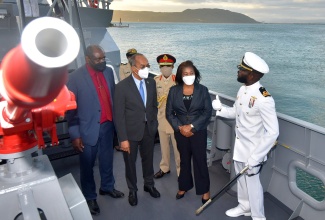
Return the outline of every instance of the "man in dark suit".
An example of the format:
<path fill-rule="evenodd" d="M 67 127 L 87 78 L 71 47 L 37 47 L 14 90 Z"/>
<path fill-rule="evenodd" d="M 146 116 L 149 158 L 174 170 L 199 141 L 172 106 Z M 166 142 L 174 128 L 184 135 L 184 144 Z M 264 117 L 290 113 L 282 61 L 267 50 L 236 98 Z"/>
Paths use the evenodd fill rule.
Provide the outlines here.
<path fill-rule="evenodd" d="M 113 137 L 114 133 L 113 112 L 113 99 L 115 86 L 113 73 L 112 69 L 106 66 L 105 54 L 102 48 L 97 45 L 92 45 L 87 47 L 86 54 L 86 64 L 70 74 L 67 86 L 75 95 L 77 104 L 77 109 L 72 111 L 67 112 L 66 116 L 69 128 L 69 132 L 73 147 L 80 152 L 80 175 L 81 189 L 89 207 L 91 213 L 95 215 L 99 214 L 100 210 L 96 200 L 97 196 L 96 191 L 96 187 L 93 174 L 93 169 L 98 152 L 99 168 L 101 179 L 99 194 L 104 195 L 108 195 L 114 198 L 120 198 L 125 195 L 114 188 L 115 180 L 113 174 Z"/>
<path fill-rule="evenodd" d="M 154 141 L 158 126 L 157 115 L 157 101 L 156 84 L 154 80 L 148 77 L 149 71 L 148 69 L 149 65 L 147 58 L 143 55 L 138 53 L 132 56 L 129 61 L 131 65 L 132 75 L 119 82 L 116 86 L 114 98 L 114 111 L 115 123 L 120 144 L 124 157 L 126 178 L 129 191 L 129 202 L 131 206 L 137 205 L 137 185 L 136 166 L 135 166 L 138 150 L 139 149 L 142 160 L 142 168 L 144 180 L 144 191 L 149 192 L 152 197 L 156 198 L 160 197 L 160 194 L 154 186 L 154 182 L 153 177 L 154 173 L 153 166 L 153 161 Z"/>

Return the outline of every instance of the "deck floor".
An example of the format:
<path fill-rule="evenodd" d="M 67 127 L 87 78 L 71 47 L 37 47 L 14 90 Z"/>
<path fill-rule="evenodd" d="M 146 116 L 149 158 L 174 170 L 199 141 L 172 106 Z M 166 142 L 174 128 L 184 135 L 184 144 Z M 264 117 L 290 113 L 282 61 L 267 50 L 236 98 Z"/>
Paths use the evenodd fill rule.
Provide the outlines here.
<path fill-rule="evenodd" d="M 145 219 L 162 220 L 172 219 L 183 220 L 197 219 L 198 220 L 210 219 L 227 220 L 233 219 L 240 220 L 247 220 L 252 218 L 243 216 L 236 218 L 230 218 L 225 215 L 225 211 L 237 205 L 237 201 L 236 194 L 230 192 L 225 193 L 214 203 L 198 216 L 195 215 L 195 211 L 201 206 L 201 196 L 195 194 L 195 189 L 190 190 L 182 199 L 176 200 L 175 196 L 178 190 L 177 176 L 174 164 L 173 156 L 171 157 L 172 161 L 171 173 L 160 179 L 155 180 L 155 185 L 162 197 L 156 199 L 151 197 L 148 193 L 143 191 L 143 183 L 140 154 L 138 155 L 137 164 L 138 189 L 138 205 L 133 207 L 128 204 L 128 190 L 125 178 L 124 165 L 123 157 L 121 152 L 115 151 L 114 164 L 115 188 L 125 193 L 125 198 L 114 199 L 108 196 L 104 196 L 98 195 L 97 201 L 101 210 L 100 216 L 93 216 L 93 219 L 98 220 L 116 219 L 123 220 L 141 220 Z M 51 161 L 58 178 L 71 172 L 79 186 L 79 168 L 78 155 L 62 159 Z M 215 161 L 213 166 L 209 167 L 211 196 L 219 191 L 229 180 L 230 176 L 222 166 L 220 161 Z M 291 214 L 290 211 L 278 204 L 270 194 L 265 194 L 265 211 L 267 220 L 288 220 Z M 154 157 L 154 170 L 156 173 L 159 169 L 159 163 L 161 158 L 160 145 L 156 143 Z M 97 165 L 94 169 L 95 177 L 98 191 L 100 179 Z"/>

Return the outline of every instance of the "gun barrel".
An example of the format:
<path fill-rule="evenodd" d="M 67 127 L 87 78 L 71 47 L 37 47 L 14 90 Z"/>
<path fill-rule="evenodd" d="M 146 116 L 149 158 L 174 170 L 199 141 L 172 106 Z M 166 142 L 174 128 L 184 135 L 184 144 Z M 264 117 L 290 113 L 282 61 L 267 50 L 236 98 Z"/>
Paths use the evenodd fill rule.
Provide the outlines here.
<path fill-rule="evenodd" d="M 8 105 L 6 109 L 6 115 L 12 122 L 21 117 L 25 113 L 21 109 L 27 110 L 44 106 L 53 100 L 59 93 L 67 81 L 68 71 L 67 73 L 68 65 L 78 56 L 80 45 L 79 37 L 71 25 L 60 19 L 49 17 L 44 17 L 36 19 L 27 25 L 22 34 L 21 40 L 21 44 L 9 51 L 4 58 L 1 65 L 2 70 L 0 82 L 1 93 L 4 98 L 8 101 Z"/>

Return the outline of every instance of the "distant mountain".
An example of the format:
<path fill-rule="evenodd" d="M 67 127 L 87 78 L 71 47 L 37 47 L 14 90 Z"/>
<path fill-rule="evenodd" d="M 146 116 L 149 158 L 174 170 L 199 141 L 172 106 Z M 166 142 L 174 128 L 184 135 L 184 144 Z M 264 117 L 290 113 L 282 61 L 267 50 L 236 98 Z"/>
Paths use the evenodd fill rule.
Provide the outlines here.
<path fill-rule="evenodd" d="M 161 12 L 139 11 L 126 11 L 114 10 L 112 22 L 119 22 L 121 18 L 122 23 L 129 22 L 178 22 L 201 23 L 260 23 L 255 20 L 245 15 L 227 10 L 219 9 L 188 9 L 181 12 Z"/>

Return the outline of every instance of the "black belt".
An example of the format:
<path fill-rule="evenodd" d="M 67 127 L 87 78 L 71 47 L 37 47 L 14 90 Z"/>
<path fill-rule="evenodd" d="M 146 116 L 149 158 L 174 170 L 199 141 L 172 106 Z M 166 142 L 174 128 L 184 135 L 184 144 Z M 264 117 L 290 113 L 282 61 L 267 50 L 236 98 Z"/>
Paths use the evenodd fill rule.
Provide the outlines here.
<path fill-rule="evenodd" d="M 253 167 L 260 167 L 258 172 L 254 174 L 247 174 L 248 178 L 249 177 L 259 174 L 262 170 L 263 166 L 265 162 L 263 162 Z"/>

